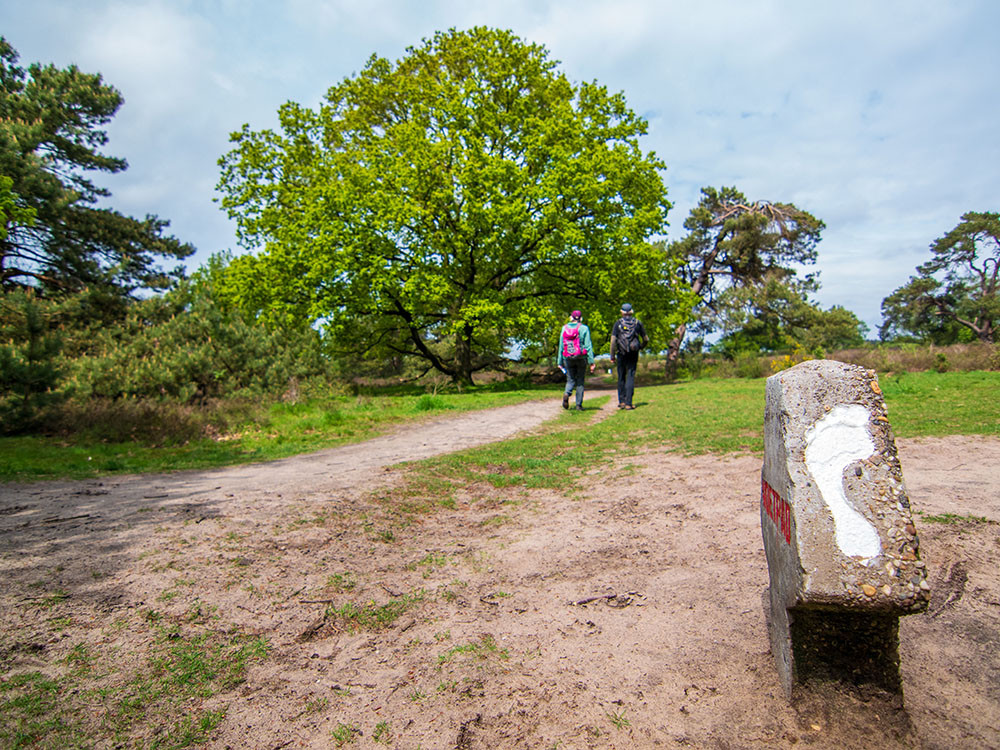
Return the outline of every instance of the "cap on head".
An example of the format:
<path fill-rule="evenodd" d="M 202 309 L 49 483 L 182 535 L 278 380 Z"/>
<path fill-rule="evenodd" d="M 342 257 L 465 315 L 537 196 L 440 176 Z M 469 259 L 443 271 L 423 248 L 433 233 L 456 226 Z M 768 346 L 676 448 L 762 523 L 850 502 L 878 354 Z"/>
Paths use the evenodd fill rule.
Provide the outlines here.
<path fill-rule="evenodd" d="M 632 310 L 632 305 L 628 303 L 623 303 L 621 306 L 621 312 L 626 313 L 631 313 L 633 309 Z"/>
<path fill-rule="evenodd" d="M 571 318 L 574 319 L 578 320 L 582 319 L 582 312 L 578 310 L 575 310 L 571 312 Z"/>

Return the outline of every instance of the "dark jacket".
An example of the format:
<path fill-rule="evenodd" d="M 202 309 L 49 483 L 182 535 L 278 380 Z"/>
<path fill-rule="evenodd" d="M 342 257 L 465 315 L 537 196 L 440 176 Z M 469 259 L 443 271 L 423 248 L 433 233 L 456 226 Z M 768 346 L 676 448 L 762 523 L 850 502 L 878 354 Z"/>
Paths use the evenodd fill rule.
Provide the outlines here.
<path fill-rule="evenodd" d="M 622 333 L 622 326 L 623 318 L 619 318 L 614 325 L 612 329 L 610 348 L 609 352 L 612 360 L 616 359 L 619 353 L 617 347 L 617 343 Z M 646 346 L 649 340 L 642 323 L 636 318 L 636 334 L 638 338 L 640 350 Z"/>

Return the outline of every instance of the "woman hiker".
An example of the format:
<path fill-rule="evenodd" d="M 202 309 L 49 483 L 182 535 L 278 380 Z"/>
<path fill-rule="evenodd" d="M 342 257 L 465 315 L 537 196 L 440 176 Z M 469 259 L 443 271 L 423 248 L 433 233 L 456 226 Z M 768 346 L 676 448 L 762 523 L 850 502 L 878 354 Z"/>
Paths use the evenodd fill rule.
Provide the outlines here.
<path fill-rule="evenodd" d="M 561 329 L 557 365 L 566 373 L 567 381 L 562 403 L 564 409 L 568 409 L 570 396 L 576 389 L 576 410 L 583 412 L 584 382 L 588 365 L 592 374 L 594 370 L 594 355 L 589 327 L 582 323 L 582 312 L 575 310 L 571 313 L 570 321 Z"/>

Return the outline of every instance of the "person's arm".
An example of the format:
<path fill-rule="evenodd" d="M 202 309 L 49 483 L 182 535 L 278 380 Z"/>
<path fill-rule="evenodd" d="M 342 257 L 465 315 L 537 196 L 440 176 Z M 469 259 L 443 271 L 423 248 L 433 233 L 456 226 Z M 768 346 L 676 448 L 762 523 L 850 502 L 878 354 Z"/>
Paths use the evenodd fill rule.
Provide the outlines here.
<path fill-rule="evenodd" d="M 639 320 L 638 324 L 640 335 L 640 349 L 644 348 L 648 345 L 649 341 L 648 335 L 647 335 L 643 324 Z"/>
<path fill-rule="evenodd" d="M 616 359 L 617 345 L 617 332 L 618 324 L 617 321 L 613 326 L 611 335 L 609 352 L 612 364 L 615 363 Z"/>
<path fill-rule="evenodd" d="M 557 365 L 559 369 L 564 370 L 564 360 L 562 342 L 562 328 L 560 328 L 559 339 L 557 346 Z"/>
<path fill-rule="evenodd" d="M 590 367 L 590 371 L 593 372 L 595 364 L 594 359 L 594 355 L 591 332 L 588 326 L 582 326 L 582 343 L 587 353 L 588 363 Z"/>

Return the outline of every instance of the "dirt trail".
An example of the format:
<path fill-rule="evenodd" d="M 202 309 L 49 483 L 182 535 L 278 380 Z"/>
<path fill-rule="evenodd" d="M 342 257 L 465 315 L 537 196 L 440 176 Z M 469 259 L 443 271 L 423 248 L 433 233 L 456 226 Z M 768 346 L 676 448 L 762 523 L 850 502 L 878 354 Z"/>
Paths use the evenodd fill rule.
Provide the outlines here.
<path fill-rule="evenodd" d="M 208 470 L 186 471 L 160 475 L 143 475 L 84 481 L 34 483 L 30 485 L 0 484 L 0 503 L 16 504 L 19 497 L 45 498 L 45 512 L 56 510 L 61 499 L 96 493 L 104 497 L 102 505 L 113 499 L 159 499 L 186 500 L 222 489 L 228 494 L 243 493 L 278 495 L 327 492 L 366 486 L 383 467 L 413 461 L 501 440 L 538 426 L 557 415 L 561 409 L 560 402 L 549 399 L 434 419 L 401 427 L 391 433 L 366 441 L 281 460 Z M 76 499 L 68 508 L 86 509 L 87 504 Z M 590 409 L 592 417 L 606 412 Z M 31 518 L 22 514 L 22 521 Z"/>
<path fill-rule="evenodd" d="M 227 710 L 208 748 L 328 748 L 350 727 L 351 747 L 447 748 L 808 747 L 1000 747 L 1000 502 L 995 467 L 1000 464 L 1000 440 L 967 437 L 899 442 L 900 455 L 935 593 L 928 613 L 903 619 L 900 634 L 905 706 L 863 693 L 811 696 L 792 707 L 785 701 L 771 663 L 762 603 L 768 577 L 760 538 L 758 502 L 760 459 L 752 456 L 681 456 L 663 448 L 623 460 L 596 483 L 568 495 L 471 485 L 434 513 L 405 512 L 378 499 L 405 476 L 399 462 L 459 449 L 534 429 L 561 410 L 557 399 L 438 420 L 365 443 L 268 464 L 157 476 L 0 486 L 0 668 L 5 675 L 38 669 L 57 674 L 76 643 L 113 655 L 120 672 L 140 668 L 150 641 L 149 612 L 190 630 L 207 626 L 267 636 L 270 656 L 252 665 L 242 686 L 206 700 L 201 708 Z M 386 628 L 360 628 L 332 611 L 348 603 L 407 608 Z M 68 594 L 53 610 L 24 605 L 40 597 L 39 588 Z M 581 418 L 629 418 L 607 406 Z M 921 521 L 921 516 L 959 515 L 953 524 Z M 51 623 L 56 615 L 74 623 L 56 633 Z"/>

